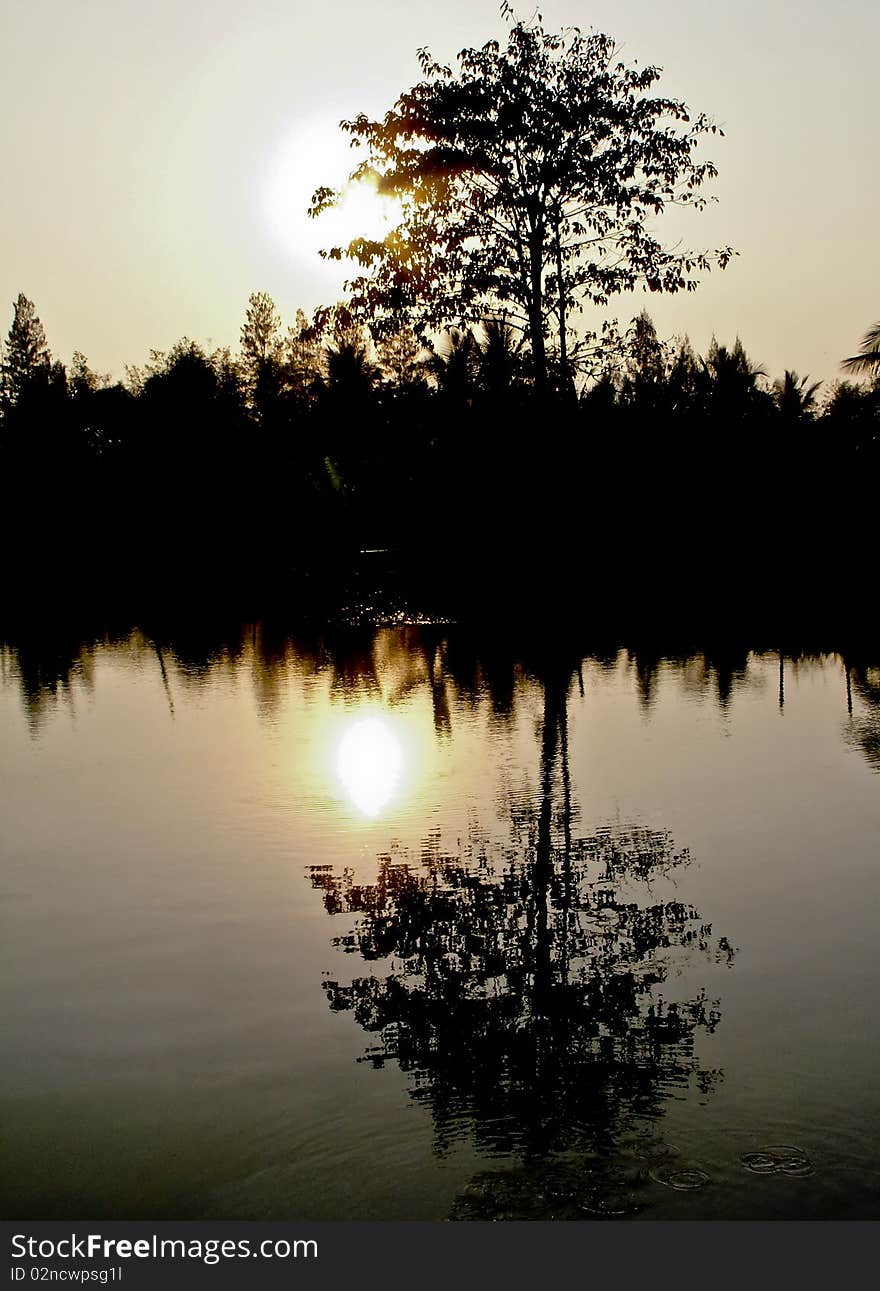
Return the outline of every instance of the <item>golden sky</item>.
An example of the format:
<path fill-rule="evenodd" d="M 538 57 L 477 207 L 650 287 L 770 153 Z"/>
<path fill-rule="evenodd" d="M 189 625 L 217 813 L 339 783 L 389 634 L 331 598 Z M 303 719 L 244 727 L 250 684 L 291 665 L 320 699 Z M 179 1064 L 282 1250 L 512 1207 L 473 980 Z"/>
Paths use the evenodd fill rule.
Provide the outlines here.
<path fill-rule="evenodd" d="M 19 290 L 34 298 L 54 354 L 66 360 L 80 348 L 96 368 L 117 374 L 185 334 L 203 343 L 236 345 L 249 292 L 270 291 L 286 320 L 340 296 L 340 268 L 322 263 L 316 249 L 333 238 L 306 220 L 303 208 L 316 184 L 340 180 L 349 155 L 335 124 L 346 115 L 381 112 L 419 77 L 416 49 L 425 44 L 442 60 L 504 32 L 496 0 L 386 0 L 368 4 L 347 0 L 250 0 L 0 0 L 0 114 L 4 125 L 0 147 L 0 334 L 5 334 Z M 741 335 L 751 358 L 776 376 L 786 367 L 830 380 L 880 312 L 880 170 L 877 165 L 877 57 L 880 17 L 877 0 L 742 0 L 731 8 L 695 0 L 554 0 L 541 6 L 546 26 L 591 25 L 618 38 L 625 59 L 664 67 L 658 89 L 714 116 L 727 135 L 704 148 L 721 172 L 711 190 L 720 202 L 682 228 L 691 245 L 735 245 L 741 253 L 725 273 L 711 275 L 695 295 L 620 299 L 609 312 L 626 320 L 647 303 L 662 336 L 689 332 L 698 348 Z"/>

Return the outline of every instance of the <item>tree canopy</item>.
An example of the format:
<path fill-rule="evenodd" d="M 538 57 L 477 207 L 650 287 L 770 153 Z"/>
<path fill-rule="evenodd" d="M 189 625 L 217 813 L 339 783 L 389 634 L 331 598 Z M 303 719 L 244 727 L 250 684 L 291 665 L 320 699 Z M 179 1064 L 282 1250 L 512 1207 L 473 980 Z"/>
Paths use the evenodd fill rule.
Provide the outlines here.
<path fill-rule="evenodd" d="M 710 252 L 665 247 L 656 236 L 652 221 L 672 205 L 705 206 L 702 186 L 718 172 L 711 161 L 695 159 L 701 136 L 721 131 L 705 114 L 692 117 L 682 101 L 650 94 L 661 73 L 655 66 L 624 65 L 611 36 L 572 28 L 556 34 L 545 30 L 541 19 L 514 22 L 507 5 L 503 7 L 510 24 L 505 47 L 495 40 L 459 53 L 457 72 L 418 52 L 424 79 L 402 95 L 380 121 L 362 114 L 340 125 L 367 154 L 350 176 L 350 182 L 371 182 L 399 203 L 400 220 L 382 241 L 361 237 L 323 252 L 331 258 L 351 257 L 362 271 L 348 283 L 353 307 L 379 331 L 409 323 L 418 333 L 500 317 L 523 331 L 532 350 L 536 385 L 544 386 L 554 352 L 564 369 L 571 363 L 570 314 L 588 304 L 605 305 L 613 295 L 641 286 L 666 293 L 695 289 L 699 273 L 716 264 L 724 268 L 734 251 L 727 247 Z M 316 216 L 335 203 L 340 194 L 326 187 L 316 190 L 309 213 Z"/>

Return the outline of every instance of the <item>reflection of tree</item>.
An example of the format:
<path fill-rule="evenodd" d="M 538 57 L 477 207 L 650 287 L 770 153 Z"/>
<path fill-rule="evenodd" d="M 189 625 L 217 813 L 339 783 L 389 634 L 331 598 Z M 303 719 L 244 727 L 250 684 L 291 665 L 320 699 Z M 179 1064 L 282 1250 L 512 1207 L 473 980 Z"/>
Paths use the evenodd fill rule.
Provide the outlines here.
<path fill-rule="evenodd" d="M 541 784 L 537 809 L 513 811 L 509 840 L 498 848 L 475 835 L 463 855 L 444 855 L 437 838 L 429 840 L 418 863 L 392 854 L 381 857 L 378 879 L 365 885 L 321 865 L 311 871 L 329 913 L 355 915 L 352 931 L 336 939 L 338 947 L 382 968 L 345 984 L 333 979 L 323 983 L 332 1010 L 352 1010 L 359 1024 L 376 1038 L 364 1057 L 378 1066 L 392 1060 L 413 1077 L 412 1097 L 430 1107 L 439 1152 L 467 1132 L 482 1150 L 540 1162 L 551 1153 L 608 1148 L 635 1117 L 657 1116 L 666 1097 L 693 1081 L 707 1091 L 716 1075 L 701 1068 L 693 1048 L 698 1030 L 712 1031 L 721 1016 L 703 990 L 683 1000 L 669 1000 L 663 990 L 674 962 L 693 952 L 729 960 L 733 952 L 685 902 L 658 899 L 652 885 L 687 862 L 664 832 L 642 827 L 611 827 L 573 839 L 567 756 L 566 699 L 571 672 L 546 677 L 541 752 Z"/>
<path fill-rule="evenodd" d="M 634 673 L 640 704 L 645 711 L 649 711 L 655 700 L 658 680 L 664 668 L 672 669 L 681 676 L 687 688 L 697 693 L 714 691 L 720 709 L 725 712 L 729 707 L 734 691 L 746 683 L 749 672 L 749 651 L 738 643 L 722 646 L 714 643 L 704 650 L 660 651 L 656 646 L 640 645 L 629 649 L 628 653 Z"/>
<path fill-rule="evenodd" d="M 451 730 L 455 710 L 475 713 L 488 703 L 496 722 L 511 723 L 525 687 L 541 686 L 544 673 L 525 644 L 521 652 L 498 632 L 427 624 L 379 628 L 367 623 L 295 627 L 284 617 L 255 622 L 229 612 L 206 609 L 197 614 L 161 613 L 153 609 L 136 621 L 87 615 L 75 621 L 20 620 L 1 634 L 10 650 L 6 677 L 18 681 L 29 725 L 36 734 L 45 715 L 60 700 L 71 700 L 77 685 L 90 689 L 99 651 L 117 647 L 156 670 L 173 712 L 175 689 L 197 689 L 222 674 L 249 673 L 260 713 L 270 717 L 282 703 L 292 681 L 326 680 L 331 698 L 346 702 L 373 694 L 392 707 L 418 693 L 430 694 L 435 732 L 444 738 Z M 611 640 L 589 641 L 572 650 L 582 691 L 584 666 L 611 673 L 627 660 L 642 709 L 651 712 L 663 674 L 674 675 L 689 694 L 711 696 L 723 712 L 737 690 L 761 683 L 752 661 L 767 650 L 760 640 L 750 650 L 743 641 L 703 644 L 639 640 L 622 649 Z M 849 720 L 846 738 L 862 750 L 872 765 L 878 765 L 880 690 L 875 656 L 851 648 L 842 654 Z M 820 666 L 834 642 L 818 642 L 805 649 L 790 641 L 777 649 L 779 706 L 786 705 L 786 675 L 796 676 L 800 665 Z M 864 716 L 853 716 L 854 695 L 870 709 Z"/>
<path fill-rule="evenodd" d="M 854 724 L 853 737 L 855 742 L 862 752 L 871 766 L 876 770 L 880 771 L 880 718 L 874 714 L 861 720 Z"/>
<path fill-rule="evenodd" d="M 15 677 L 19 684 L 23 706 L 31 734 L 37 734 L 45 716 L 62 698 L 72 702 L 76 685 L 90 693 L 93 687 L 96 650 L 101 641 L 96 637 L 85 639 L 78 633 L 59 632 L 42 634 L 38 622 L 16 633 L 7 668 L 4 658 L 4 676 Z M 103 645 L 109 644 L 109 638 L 105 638 Z"/>
<path fill-rule="evenodd" d="M 849 711 L 852 716 L 852 693 L 856 694 L 862 701 L 867 711 L 857 718 L 850 717 L 847 732 L 848 738 L 863 754 L 873 769 L 880 771 L 880 667 L 871 667 L 862 659 L 844 658 L 849 700 Z"/>

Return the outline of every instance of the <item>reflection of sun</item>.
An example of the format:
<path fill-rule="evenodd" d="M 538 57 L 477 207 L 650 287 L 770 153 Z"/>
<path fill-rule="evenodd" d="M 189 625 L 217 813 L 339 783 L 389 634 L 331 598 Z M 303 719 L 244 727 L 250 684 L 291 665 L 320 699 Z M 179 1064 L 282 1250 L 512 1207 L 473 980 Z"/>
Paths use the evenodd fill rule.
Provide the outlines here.
<path fill-rule="evenodd" d="M 336 751 L 336 769 L 338 777 L 354 805 L 365 815 L 371 817 L 377 816 L 392 798 L 399 781 L 403 760 L 402 746 L 393 728 L 387 720 L 376 716 L 361 719 L 346 728 Z"/>
<path fill-rule="evenodd" d="M 355 238 L 383 239 L 400 219 L 400 208 L 397 202 L 379 196 L 373 183 L 366 181 L 344 188 L 348 175 L 363 158 L 363 153 L 353 151 L 335 123 L 323 122 L 298 126 L 277 151 L 262 197 L 264 216 L 275 238 L 287 253 L 297 258 L 314 261 L 320 249 L 338 245 L 346 246 Z M 339 205 L 313 220 L 306 215 L 314 192 L 320 186 L 346 189 Z"/>

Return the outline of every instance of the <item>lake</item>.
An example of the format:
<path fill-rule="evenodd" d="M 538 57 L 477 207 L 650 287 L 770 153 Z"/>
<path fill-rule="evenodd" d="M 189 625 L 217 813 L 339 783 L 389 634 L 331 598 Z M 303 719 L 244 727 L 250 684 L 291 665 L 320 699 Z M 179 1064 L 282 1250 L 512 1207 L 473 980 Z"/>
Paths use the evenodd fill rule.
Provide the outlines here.
<path fill-rule="evenodd" d="M 0 843 L 3 925 L 2 1208 L 9 1217 L 297 1219 L 862 1218 L 880 1214 L 880 961 L 880 652 L 780 653 L 754 641 L 696 650 L 565 638 L 550 621 L 524 637 L 443 623 L 295 628 L 232 620 L 212 629 L 132 627 L 64 634 L 8 633 L 0 658 Z"/>

